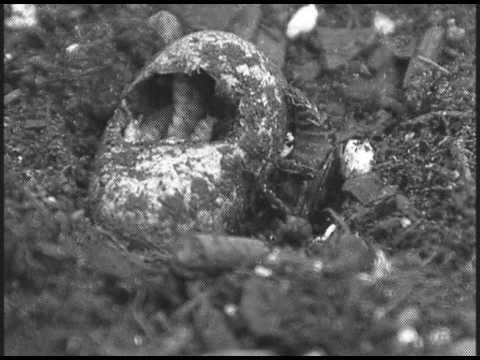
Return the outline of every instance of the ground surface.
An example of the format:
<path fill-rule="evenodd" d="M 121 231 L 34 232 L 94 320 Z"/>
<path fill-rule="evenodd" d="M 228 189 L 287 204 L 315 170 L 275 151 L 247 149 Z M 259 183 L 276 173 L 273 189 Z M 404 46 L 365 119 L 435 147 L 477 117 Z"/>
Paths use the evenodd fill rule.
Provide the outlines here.
<path fill-rule="evenodd" d="M 64 7 L 47 5 L 39 8 L 40 27 L 16 32 L 5 29 L 5 61 L 4 95 L 20 88 L 21 94 L 4 107 L 5 244 L 4 321 L 6 354 L 198 354 L 225 349 L 249 349 L 277 354 L 303 354 L 314 351 L 319 354 L 437 354 L 466 351 L 475 337 L 475 200 L 475 40 L 475 5 L 355 6 L 360 24 L 369 25 L 374 10 L 380 10 L 393 18 L 408 17 L 416 24 L 410 31 L 423 32 L 427 17 L 438 7 L 465 29 L 468 36 L 456 56 L 440 59 L 448 74 L 440 73 L 414 95 L 429 105 L 426 112 L 455 111 L 461 115 L 435 116 L 413 124 L 409 121 L 423 112 L 412 110 L 398 115 L 399 122 L 370 139 L 376 153 L 374 170 L 386 184 L 395 185 L 415 210 L 411 225 L 402 230 L 397 209 L 367 212 L 350 199 L 338 206 L 349 227 L 377 248 L 385 251 L 393 266 L 392 274 L 376 282 L 363 281 L 350 274 L 319 275 L 306 266 L 309 260 L 292 251 L 284 267 L 278 265 L 271 277 L 256 276 L 250 267 L 213 274 L 186 274 L 165 265 L 161 256 L 148 262 L 112 247 L 116 237 L 90 221 L 85 210 L 89 173 L 98 142 L 122 89 L 162 45 L 140 24 L 159 8 L 115 6 Z M 300 88 L 317 104 L 324 104 L 337 114 L 339 132 L 349 126 L 347 118 L 365 127 L 374 122 L 379 109 L 350 100 L 341 89 L 351 83 L 352 69 L 299 77 L 301 67 L 312 55 L 293 43 L 288 48 L 285 69 L 286 78 Z M 342 5 L 326 7 L 327 19 L 324 26 L 345 27 L 352 14 Z M 67 56 L 64 49 L 73 43 L 91 44 L 73 60 Z M 401 341 L 401 335 L 414 339 L 407 345 Z"/>

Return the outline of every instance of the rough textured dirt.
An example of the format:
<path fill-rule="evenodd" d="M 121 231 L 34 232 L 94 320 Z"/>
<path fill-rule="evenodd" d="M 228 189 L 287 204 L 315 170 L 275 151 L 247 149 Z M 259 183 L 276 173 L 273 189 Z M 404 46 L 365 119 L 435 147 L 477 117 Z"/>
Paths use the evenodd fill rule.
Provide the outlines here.
<path fill-rule="evenodd" d="M 345 28 L 351 22 L 368 27 L 376 9 L 395 19 L 409 18 L 412 25 L 403 30 L 404 39 L 423 33 L 434 10 L 439 9 L 466 30 L 466 39 L 449 55 L 444 53 L 439 61 L 445 71 L 432 71 L 405 94 L 396 94 L 398 79 L 360 81 L 355 64 L 329 72 L 327 63 L 314 61 L 319 55 L 301 41 L 288 43 L 284 72 L 288 81 L 304 91 L 311 100 L 329 114 L 329 124 L 341 134 L 358 133 L 369 139 L 375 151 L 374 172 L 385 186 L 392 186 L 392 196 L 373 207 L 345 194 L 332 205 L 345 221 L 347 228 L 336 231 L 328 245 L 301 249 L 285 246 L 267 256 L 255 270 L 246 262 L 232 269 L 223 262 L 210 266 L 215 256 L 232 256 L 229 245 L 199 238 L 180 249 L 176 257 L 162 252 L 130 253 L 114 235 L 89 218 L 87 199 L 90 173 L 101 135 L 119 100 L 121 92 L 163 46 L 154 31 L 144 25 L 149 16 L 162 9 L 162 5 L 42 5 L 38 7 L 39 26 L 21 31 L 4 28 L 4 76 L 4 349 L 7 355 L 126 355 L 244 354 L 249 349 L 253 354 L 408 355 L 462 354 L 475 348 L 476 210 L 475 106 L 476 30 L 475 5 L 327 5 L 322 27 Z M 376 281 L 358 274 L 370 271 L 377 251 L 382 250 L 391 263 L 392 272 Z M 244 257 L 262 257 L 265 244 L 236 241 L 234 251 Z M 281 225 L 275 227 L 277 240 L 303 237 L 301 225 L 286 236 Z M 322 272 L 316 256 L 331 258 L 333 265 Z M 265 10 L 260 22 L 280 31 Z M 321 220 L 313 227 L 314 234 L 322 234 L 328 220 Z M 82 45 L 76 53 L 68 55 L 65 49 L 74 42 Z M 189 256 L 201 261 L 189 269 Z M 292 4 L 285 10 L 288 16 L 298 7 Z M 267 215 L 255 214 L 262 221 Z"/>

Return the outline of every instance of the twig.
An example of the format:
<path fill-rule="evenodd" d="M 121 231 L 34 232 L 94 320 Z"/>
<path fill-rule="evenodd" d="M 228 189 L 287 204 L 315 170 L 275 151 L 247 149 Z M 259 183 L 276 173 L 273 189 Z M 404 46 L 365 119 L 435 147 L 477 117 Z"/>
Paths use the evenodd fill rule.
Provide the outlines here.
<path fill-rule="evenodd" d="M 126 247 L 121 243 L 115 235 L 108 231 L 102 228 L 101 226 L 97 225 L 95 228 L 101 233 L 107 236 L 111 241 L 111 242 L 114 246 L 125 254 L 129 252 L 128 251 Z"/>
<path fill-rule="evenodd" d="M 23 94 L 21 90 L 20 89 L 16 89 L 12 91 L 5 95 L 4 96 L 4 106 L 6 106 L 11 103 L 20 98 Z"/>
<path fill-rule="evenodd" d="M 450 72 L 445 68 L 441 66 L 432 60 L 421 55 L 417 55 L 417 58 L 422 61 L 426 63 L 435 67 L 446 74 L 450 74 Z"/>
<path fill-rule="evenodd" d="M 146 299 L 146 293 L 145 289 L 140 288 L 137 292 L 133 301 L 132 306 L 132 316 L 135 322 L 137 323 L 148 339 L 154 339 L 155 332 L 151 325 L 148 322 L 142 310 L 142 305 Z"/>
<path fill-rule="evenodd" d="M 447 117 L 460 118 L 460 119 L 469 117 L 473 116 L 473 112 L 469 111 L 464 112 L 458 111 L 451 111 L 439 110 L 441 111 L 436 111 L 420 115 L 414 118 L 408 120 L 402 123 L 401 126 L 409 125 L 413 125 L 426 122 L 433 118 L 438 117 L 442 118 Z"/>

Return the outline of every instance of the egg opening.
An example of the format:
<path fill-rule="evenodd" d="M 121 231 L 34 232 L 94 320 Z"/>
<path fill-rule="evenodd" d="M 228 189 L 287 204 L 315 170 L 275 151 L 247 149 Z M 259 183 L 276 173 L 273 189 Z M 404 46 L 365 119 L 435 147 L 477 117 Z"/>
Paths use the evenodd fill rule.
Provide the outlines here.
<path fill-rule="evenodd" d="M 229 137 L 234 129 L 235 120 L 238 115 L 238 103 L 217 91 L 215 80 L 204 71 L 200 71 L 192 74 L 179 73 L 165 74 L 155 74 L 141 82 L 129 93 L 126 99 L 128 107 L 135 119 L 124 128 L 122 135 L 127 142 L 151 142 L 169 138 L 180 139 L 189 142 L 211 142 L 223 140 Z"/>

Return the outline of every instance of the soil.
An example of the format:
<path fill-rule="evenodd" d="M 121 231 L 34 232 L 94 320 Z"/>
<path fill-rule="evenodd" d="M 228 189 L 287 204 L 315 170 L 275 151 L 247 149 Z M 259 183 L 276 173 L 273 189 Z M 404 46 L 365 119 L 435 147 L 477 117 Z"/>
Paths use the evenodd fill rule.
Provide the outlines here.
<path fill-rule="evenodd" d="M 363 129 L 375 151 L 374 172 L 385 186 L 392 186 L 395 194 L 377 206 L 370 206 L 345 195 L 334 206 L 347 225 L 337 233 L 338 245 L 349 249 L 303 249 L 282 247 L 279 255 L 254 268 L 248 265 L 209 272 L 207 264 L 192 271 L 174 262 L 170 253 L 129 253 L 117 238 L 88 216 L 88 186 L 94 158 L 105 127 L 119 101 L 123 89 L 164 45 L 145 24 L 147 17 L 162 9 L 162 5 L 38 5 L 38 26 L 16 31 L 4 27 L 4 96 L 4 149 L 4 352 L 9 355 L 187 355 L 210 353 L 239 354 L 248 349 L 275 355 L 327 354 L 332 355 L 430 355 L 462 352 L 475 347 L 476 297 L 476 166 L 475 149 L 476 7 L 472 5 L 327 5 L 323 27 L 343 28 L 353 21 L 368 27 L 376 10 L 394 19 L 409 18 L 412 25 L 404 30 L 405 38 L 426 31 L 428 18 L 438 9 L 466 30 L 466 39 L 448 55 L 442 55 L 440 65 L 448 71 L 434 71 L 401 100 L 416 106 L 381 109 L 384 104 L 374 100 L 380 91 L 373 81 L 361 88 L 348 88 L 358 76 L 354 66 L 328 72 L 312 60 L 313 54 L 302 41 L 289 42 L 284 70 L 288 81 L 298 87 L 316 104 L 329 110 L 332 126 L 340 135 Z M 389 274 L 375 281 L 365 280 L 365 260 L 381 249 L 393 267 Z M 315 253 L 331 255 L 339 265 L 323 273 L 316 271 Z M 245 256 L 255 251 L 239 243 L 237 251 Z M 78 50 L 68 54 L 65 49 L 72 44 L 80 44 Z"/>

